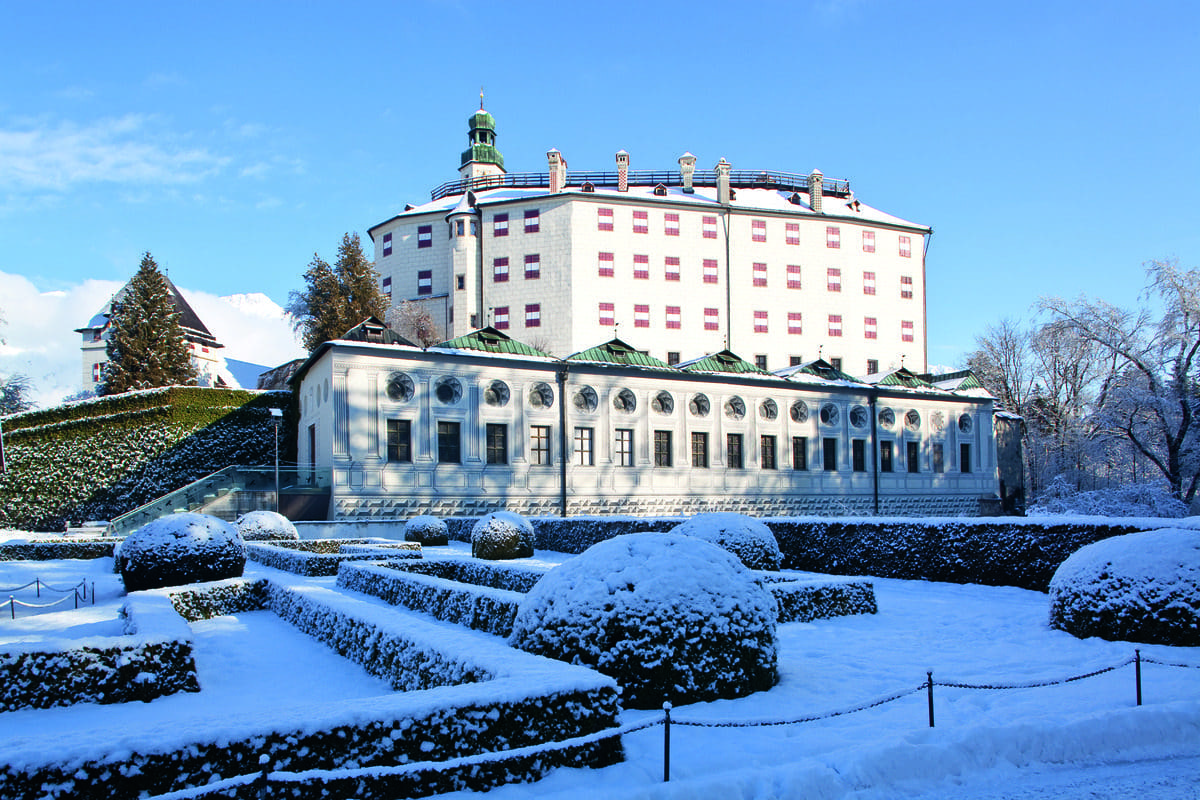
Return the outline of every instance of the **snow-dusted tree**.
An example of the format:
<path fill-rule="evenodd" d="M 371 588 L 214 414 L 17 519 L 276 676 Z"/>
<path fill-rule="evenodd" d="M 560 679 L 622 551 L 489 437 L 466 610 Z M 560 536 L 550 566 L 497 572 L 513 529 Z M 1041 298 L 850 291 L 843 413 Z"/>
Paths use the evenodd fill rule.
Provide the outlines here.
<path fill-rule="evenodd" d="M 385 320 L 390 327 L 401 335 L 425 347 L 443 341 L 443 336 L 425 305 L 403 300 L 393 305 L 388 311 Z"/>
<path fill-rule="evenodd" d="M 293 316 L 295 330 L 300 333 L 304 346 L 311 351 L 322 343 L 339 337 L 355 325 L 372 316 L 383 319 L 387 303 L 379 288 L 379 277 L 372 262 L 365 257 L 358 234 L 345 233 L 339 247 L 337 260 L 332 267 L 315 253 L 304 276 L 306 287 L 303 292 L 291 292 L 287 310 Z"/>
<path fill-rule="evenodd" d="M 128 285 L 122 298 L 113 304 L 110 335 L 106 349 L 108 362 L 105 366 L 101 393 L 107 395 L 133 390 L 175 385 L 196 385 L 197 375 L 179 320 L 180 315 L 171 289 L 150 253 L 146 252 L 136 273 Z"/>
<path fill-rule="evenodd" d="M 1197 392 L 1197 354 L 1200 349 L 1200 271 L 1181 269 L 1176 260 L 1147 262 L 1147 285 L 1134 312 L 1100 300 L 1043 298 L 1040 307 L 1052 315 L 1054 323 L 1093 346 L 1112 368 L 1105 376 L 1095 402 L 1093 421 L 1099 430 L 1126 438 L 1138 453 L 1147 460 L 1165 477 L 1173 496 L 1189 504 L 1195 495 L 1200 474 L 1200 460 L 1197 445 L 1196 415 L 1199 410 Z"/>
<path fill-rule="evenodd" d="M 35 404 L 29 396 L 34 387 L 31 380 L 26 375 L 17 373 L 7 376 L 0 376 L 0 416 L 22 412 L 34 408 Z"/>
<path fill-rule="evenodd" d="M 976 350 L 968 354 L 965 364 L 1005 409 L 1015 413 L 1021 413 L 1034 390 L 1036 378 L 1030 340 L 1032 335 L 1017 319 L 1005 318 L 999 322 L 986 328 L 983 334 L 976 336 Z"/>

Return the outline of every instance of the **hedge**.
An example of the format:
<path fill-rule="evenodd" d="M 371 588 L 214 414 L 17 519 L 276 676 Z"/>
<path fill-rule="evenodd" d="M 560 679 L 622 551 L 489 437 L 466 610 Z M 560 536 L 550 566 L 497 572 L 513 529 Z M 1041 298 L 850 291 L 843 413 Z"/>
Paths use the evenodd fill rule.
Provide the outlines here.
<path fill-rule="evenodd" d="M 872 583 L 866 580 L 846 579 L 828 579 L 808 581 L 789 581 L 788 576 L 778 573 L 769 573 L 770 577 L 763 579 L 764 585 L 774 596 L 778 605 L 778 623 L 805 622 L 842 616 L 877 613 L 877 605 Z M 768 574 L 756 573 L 761 578 Z"/>
<path fill-rule="evenodd" d="M 421 559 L 421 549 L 418 543 L 395 542 L 387 544 L 373 544 L 367 539 L 350 540 L 279 540 L 268 542 L 245 542 L 247 557 L 264 565 L 296 574 L 313 577 L 336 575 L 340 564 L 349 561 L 356 561 L 406 558 Z"/>
<path fill-rule="evenodd" d="M 12 542 L 0 544 L 0 561 L 39 561 L 63 559 L 76 559 L 87 560 L 113 556 L 115 542 L 111 540 L 49 540 L 47 541 Z"/>

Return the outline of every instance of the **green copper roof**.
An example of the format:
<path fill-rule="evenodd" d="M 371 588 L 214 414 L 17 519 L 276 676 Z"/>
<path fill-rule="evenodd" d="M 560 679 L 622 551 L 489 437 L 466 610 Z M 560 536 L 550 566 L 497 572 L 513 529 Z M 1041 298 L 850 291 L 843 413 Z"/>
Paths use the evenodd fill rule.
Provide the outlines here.
<path fill-rule="evenodd" d="M 636 350 L 626 343 L 615 338 L 609 342 L 569 356 L 567 361 L 584 361 L 637 366 L 669 370 L 673 368 L 666 363 Z"/>
<path fill-rule="evenodd" d="M 473 350 L 485 352 L 552 358 L 549 354 L 513 339 L 493 327 L 489 326 L 433 346 L 439 348 Z"/>
<path fill-rule="evenodd" d="M 879 380 L 878 385 L 891 386 L 902 386 L 908 388 L 935 388 L 932 384 L 924 380 L 907 369 L 902 367 Z"/>
<path fill-rule="evenodd" d="M 746 361 L 728 350 L 723 351 L 678 366 L 681 370 L 689 372 L 705 372 L 735 374 L 757 374 L 768 375 L 771 374 Z"/>
<path fill-rule="evenodd" d="M 856 378 L 835 368 L 828 362 L 822 359 L 818 359 L 804 365 L 797 371 L 815 376 L 825 380 L 833 380 L 846 381 L 860 383 Z"/>
<path fill-rule="evenodd" d="M 490 113 L 481 109 L 469 118 L 469 148 L 463 152 L 461 165 L 464 166 L 471 162 L 490 163 L 504 169 L 503 156 L 495 145 L 495 121 Z"/>
<path fill-rule="evenodd" d="M 481 129 L 495 130 L 495 119 L 490 113 L 481 109 L 471 116 L 469 121 L 472 130 Z"/>

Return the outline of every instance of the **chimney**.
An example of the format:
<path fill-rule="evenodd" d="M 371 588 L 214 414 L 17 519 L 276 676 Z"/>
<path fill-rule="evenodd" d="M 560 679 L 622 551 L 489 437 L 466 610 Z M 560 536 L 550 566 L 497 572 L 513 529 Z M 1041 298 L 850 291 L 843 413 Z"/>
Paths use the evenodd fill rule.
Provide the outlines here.
<path fill-rule="evenodd" d="M 556 149 L 551 149 L 547 154 L 548 161 L 549 181 L 549 190 L 551 194 L 562 192 L 566 186 L 566 181 L 567 163 L 560 152 Z"/>
<path fill-rule="evenodd" d="M 814 169 L 808 177 L 810 204 L 812 211 L 816 213 L 822 213 L 823 179 L 823 175 L 819 169 Z"/>
<path fill-rule="evenodd" d="M 618 191 L 623 192 L 628 192 L 628 176 L 629 154 L 623 149 L 616 153 L 616 160 L 618 171 Z"/>
<path fill-rule="evenodd" d="M 685 152 L 678 160 L 682 182 L 682 191 L 689 194 L 694 193 L 693 182 L 693 178 L 695 169 L 696 157 L 689 152 Z"/>
<path fill-rule="evenodd" d="M 715 170 L 717 177 L 717 198 L 719 203 L 723 205 L 729 205 L 732 199 L 730 187 L 730 181 L 731 165 L 722 157 L 716 166 Z"/>

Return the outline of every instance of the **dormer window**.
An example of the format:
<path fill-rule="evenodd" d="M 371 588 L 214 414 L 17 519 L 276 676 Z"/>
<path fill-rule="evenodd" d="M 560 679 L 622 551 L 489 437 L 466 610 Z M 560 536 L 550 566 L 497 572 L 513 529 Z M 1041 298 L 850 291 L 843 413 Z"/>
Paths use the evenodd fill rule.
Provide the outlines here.
<path fill-rule="evenodd" d="M 656 196 L 665 197 L 667 194 L 667 187 L 659 182 L 653 189 L 653 194 Z"/>
<path fill-rule="evenodd" d="M 590 182 L 584 182 L 581 187 L 581 191 L 587 193 L 595 193 L 595 186 Z"/>

